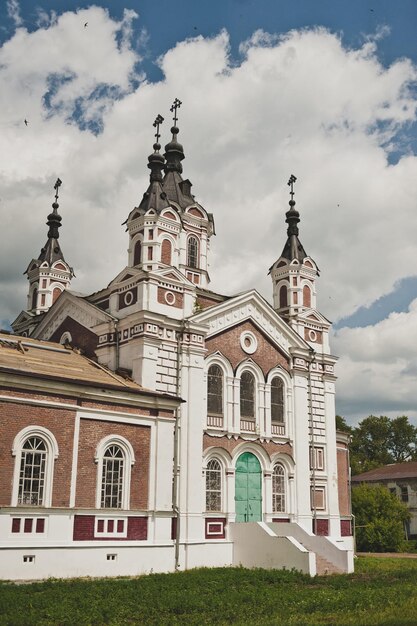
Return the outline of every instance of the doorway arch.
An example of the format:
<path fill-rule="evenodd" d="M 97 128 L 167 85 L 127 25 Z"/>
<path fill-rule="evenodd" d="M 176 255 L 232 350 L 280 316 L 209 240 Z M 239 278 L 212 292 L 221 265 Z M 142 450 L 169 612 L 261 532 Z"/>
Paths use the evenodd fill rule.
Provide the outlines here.
<path fill-rule="evenodd" d="M 235 504 L 236 522 L 251 522 L 262 521 L 262 472 L 260 463 L 256 456 L 249 452 L 244 452 L 238 458 L 236 463 L 235 480 Z"/>

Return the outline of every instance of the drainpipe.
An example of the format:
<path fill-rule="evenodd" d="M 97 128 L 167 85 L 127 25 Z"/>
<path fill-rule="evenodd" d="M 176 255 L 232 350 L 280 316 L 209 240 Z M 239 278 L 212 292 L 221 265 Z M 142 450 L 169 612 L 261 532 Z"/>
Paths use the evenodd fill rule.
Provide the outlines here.
<path fill-rule="evenodd" d="M 313 411 L 312 388 L 312 366 L 315 361 L 316 353 L 314 349 L 310 348 L 310 353 L 311 357 L 309 363 L 309 400 L 310 408 L 311 430 L 310 436 L 311 448 L 311 454 L 312 478 L 313 500 L 313 522 L 314 534 L 316 534 L 317 528 L 317 511 L 315 498 L 316 496 L 316 468 L 315 445 L 314 430 Z"/>
<path fill-rule="evenodd" d="M 116 359 L 115 360 L 115 369 L 116 373 L 117 373 L 119 369 L 120 359 L 120 352 L 119 337 L 119 333 L 118 329 L 119 325 L 119 320 L 115 320 L 114 322 L 115 340 Z"/>
<path fill-rule="evenodd" d="M 179 468 L 179 442 L 180 428 L 181 406 L 178 406 L 176 412 L 174 434 L 173 478 L 172 495 L 172 510 L 176 517 L 175 555 L 175 571 L 178 571 L 179 567 L 180 530 L 180 510 L 178 504 L 178 490 Z M 177 347 L 176 370 L 176 394 L 178 397 L 180 393 L 181 377 L 181 343 L 183 336 L 185 325 L 183 321 L 180 329 L 177 333 Z"/>

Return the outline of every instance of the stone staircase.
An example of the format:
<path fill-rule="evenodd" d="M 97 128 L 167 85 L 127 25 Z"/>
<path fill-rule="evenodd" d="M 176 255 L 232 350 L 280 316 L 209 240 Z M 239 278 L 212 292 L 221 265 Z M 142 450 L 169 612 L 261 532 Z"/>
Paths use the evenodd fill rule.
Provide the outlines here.
<path fill-rule="evenodd" d="M 322 576 L 326 575 L 339 574 L 343 573 L 343 571 L 335 566 L 335 565 L 323 557 L 316 553 L 316 563 L 317 575 Z"/>

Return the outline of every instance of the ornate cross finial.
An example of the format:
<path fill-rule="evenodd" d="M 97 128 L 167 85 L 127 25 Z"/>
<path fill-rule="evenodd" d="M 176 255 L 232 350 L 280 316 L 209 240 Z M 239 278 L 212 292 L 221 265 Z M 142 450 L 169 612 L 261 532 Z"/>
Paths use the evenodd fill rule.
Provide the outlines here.
<path fill-rule="evenodd" d="M 293 199 L 294 193 L 293 186 L 297 179 L 294 175 L 291 175 L 289 180 L 287 184 L 289 185 L 291 189 L 290 192 L 291 198 L 290 205 L 295 204 Z"/>
<path fill-rule="evenodd" d="M 160 125 L 163 123 L 164 119 L 160 114 L 158 114 L 153 124 L 153 125 L 156 129 L 156 133 L 155 135 L 156 139 L 156 143 L 159 144 L 159 139 L 161 135 L 160 136 L 159 129 Z"/>
<path fill-rule="evenodd" d="M 174 126 L 176 126 L 178 119 L 177 115 L 177 111 L 180 107 L 182 104 L 182 102 L 177 98 L 175 98 L 175 99 L 172 106 L 171 105 L 170 111 L 174 113 L 173 122 L 174 120 Z"/>
<path fill-rule="evenodd" d="M 54 186 L 55 192 L 55 202 L 56 204 L 58 200 L 59 188 L 62 184 L 62 182 L 60 178 L 57 178 L 56 182 Z"/>

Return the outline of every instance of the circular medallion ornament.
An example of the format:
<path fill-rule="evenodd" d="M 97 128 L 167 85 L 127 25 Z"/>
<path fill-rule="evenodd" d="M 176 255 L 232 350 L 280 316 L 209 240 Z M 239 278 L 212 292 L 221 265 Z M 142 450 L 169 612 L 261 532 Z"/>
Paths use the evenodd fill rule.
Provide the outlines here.
<path fill-rule="evenodd" d="M 315 342 L 317 339 L 317 333 L 313 330 L 309 330 L 309 333 L 308 333 L 310 341 Z"/>
<path fill-rule="evenodd" d="M 130 291 L 129 291 L 125 293 L 123 300 L 125 305 L 128 306 L 131 304 L 132 304 L 134 297 L 132 292 Z"/>
<path fill-rule="evenodd" d="M 166 304 L 173 305 L 175 302 L 175 294 L 171 292 L 167 291 L 164 296 L 165 300 L 168 303 Z"/>
<path fill-rule="evenodd" d="M 244 331 L 240 336 L 240 343 L 242 350 L 248 354 L 252 354 L 256 351 L 258 347 L 258 343 L 256 337 L 253 333 L 249 331 Z"/>

